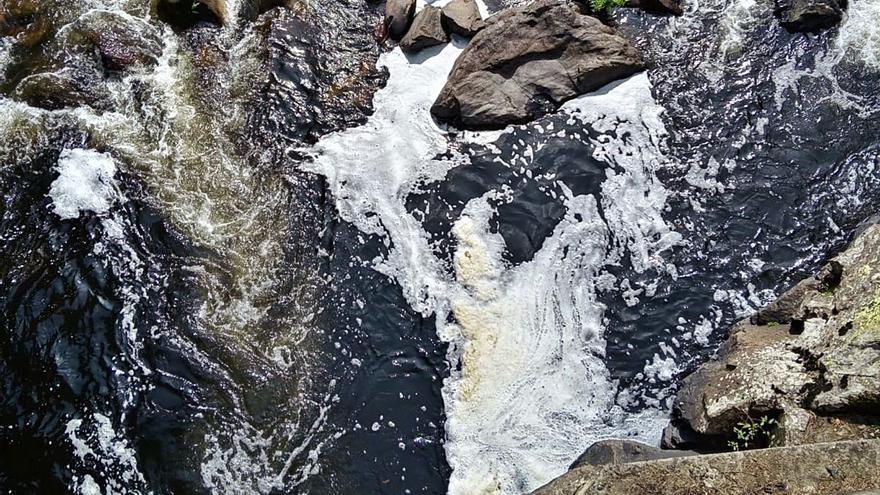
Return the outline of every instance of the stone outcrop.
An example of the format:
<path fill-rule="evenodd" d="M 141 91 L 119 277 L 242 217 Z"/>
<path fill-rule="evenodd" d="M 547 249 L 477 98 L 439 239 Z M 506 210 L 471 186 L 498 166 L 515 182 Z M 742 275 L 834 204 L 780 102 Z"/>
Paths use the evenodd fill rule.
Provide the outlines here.
<path fill-rule="evenodd" d="M 475 0 L 453 0 L 442 7 L 442 14 L 444 27 L 447 32 L 456 34 L 467 37 L 472 37 L 485 26 Z"/>
<path fill-rule="evenodd" d="M 612 81 L 633 74 L 643 68 L 641 58 L 635 47 L 613 29 L 585 12 L 578 4 L 562 0 L 539 0 L 527 5 L 509 9 L 489 18 L 484 29 L 477 34 L 459 57 L 451 72 L 447 83 L 432 107 L 432 113 L 438 120 L 466 129 L 489 129 L 524 123 L 554 111 L 564 102 L 579 95 L 595 90 Z"/>
<path fill-rule="evenodd" d="M 730 436 L 737 424 L 766 416 L 776 421 L 770 441 L 772 445 L 789 445 L 816 441 L 878 436 L 880 419 L 880 226 L 873 225 L 858 237 L 849 248 L 824 266 L 816 276 L 802 282 L 750 319 L 736 324 L 715 358 L 683 380 L 674 408 L 675 420 L 701 435 Z"/>
<path fill-rule="evenodd" d="M 443 27 L 442 20 L 442 14 L 440 9 L 429 5 L 424 7 L 415 17 L 409 30 L 400 42 L 401 49 L 407 52 L 416 52 L 432 46 L 439 45 L 448 42 L 449 37 Z"/>
<path fill-rule="evenodd" d="M 861 440 L 736 452 L 631 463 L 596 466 L 585 465 L 572 470 L 535 491 L 533 495 L 626 495 L 659 494 L 692 495 L 781 494 L 800 495 L 804 494 L 835 495 L 880 488 L 880 478 L 876 474 L 880 459 L 880 440 Z"/>
<path fill-rule="evenodd" d="M 795 32 L 810 32 L 825 29 L 836 25 L 841 21 L 846 0 L 777 0 L 776 7 L 776 15 L 780 18 L 780 22 L 787 30 Z"/>
<path fill-rule="evenodd" d="M 404 37 L 413 21 L 416 4 L 416 0 L 387 0 L 385 6 L 385 23 L 389 37 L 394 40 L 399 40 Z"/>
<path fill-rule="evenodd" d="M 612 440 L 599 441 L 590 446 L 587 450 L 576 459 L 569 469 L 575 469 L 583 465 L 599 466 L 609 464 L 620 464 L 687 456 L 698 454 L 694 452 L 679 450 L 665 450 L 638 442 L 627 440 Z"/>

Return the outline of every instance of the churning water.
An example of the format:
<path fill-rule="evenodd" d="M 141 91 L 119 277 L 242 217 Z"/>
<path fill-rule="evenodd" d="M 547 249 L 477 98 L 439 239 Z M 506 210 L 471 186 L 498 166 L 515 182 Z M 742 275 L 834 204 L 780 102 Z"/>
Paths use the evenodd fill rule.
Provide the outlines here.
<path fill-rule="evenodd" d="M 623 436 L 656 443 L 678 378 L 708 356 L 729 325 L 812 271 L 878 209 L 880 145 L 880 1 L 852 0 L 842 25 L 821 34 L 790 34 L 778 27 L 768 0 L 693 0 L 679 19 L 621 10 L 614 17 L 645 54 L 648 71 L 571 101 L 552 116 L 497 132 L 471 133 L 438 127 L 428 111 L 466 39 L 408 57 L 397 49 L 380 54 L 370 33 L 380 11 L 360 1 L 306 2 L 256 15 L 254 2 L 226 2 L 227 25 L 168 26 L 139 1 L 72 2 L 55 0 L 26 15 L 29 27 L 43 22 L 47 38 L 32 44 L 21 31 L 0 39 L 0 189 L 4 198 L 0 228 L 0 290 L 3 312 L 0 364 L 0 487 L 14 492 L 141 493 L 524 493 L 559 475 L 584 448 L 599 438 Z M 137 48 L 107 61 L 105 34 Z M 131 66 L 112 68 L 118 58 L 137 60 Z"/>

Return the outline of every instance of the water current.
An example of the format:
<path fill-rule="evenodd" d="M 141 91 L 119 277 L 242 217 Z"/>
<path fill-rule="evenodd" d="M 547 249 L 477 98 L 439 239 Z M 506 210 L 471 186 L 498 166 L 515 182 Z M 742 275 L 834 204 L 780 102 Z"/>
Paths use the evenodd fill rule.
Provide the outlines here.
<path fill-rule="evenodd" d="M 711 355 L 731 323 L 766 303 L 836 253 L 880 207 L 880 0 L 852 0 L 840 26 L 818 34 L 790 34 L 779 26 L 770 0 L 686 0 L 683 17 L 664 17 L 618 8 L 613 21 L 643 52 L 648 70 L 566 103 L 558 112 L 530 124 L 493 132 L 465 132 L 436 125 L 428 110 L 467 39 L 411 55 L 377 46 L 372 30 L 381 19 L 381 6 L 359 0 L 273 2 L 231 1 L 178 9 L 136 0 L 9 0 L 0 7 L 0 304 L 0 488 L 11 493 L 328 493 L 524 494 L 558 475 L 593 441 L 616 436 L 657 443 L 679 378 Z M 507 6 L 504 2 L 480 3 L 485 16 Z"/>

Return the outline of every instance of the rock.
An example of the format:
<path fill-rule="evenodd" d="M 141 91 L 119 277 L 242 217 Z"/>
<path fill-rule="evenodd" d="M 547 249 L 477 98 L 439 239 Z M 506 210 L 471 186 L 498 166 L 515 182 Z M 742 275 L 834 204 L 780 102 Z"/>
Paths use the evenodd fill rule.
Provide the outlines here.
<path fill-rule="evenodd" d="M 598 466 L 608 464 L 620 464 L 685 456 L 690 455 L 696 455 L 696 452 L 692 452 L 672 450 L 665 450 L 630 440 L 603 440 L 594 443 L 572 463 L 569 469 L 573 469 L 585 465 Z"/>
<path fill-rule="evenodd" d="M 65 40 L 69 46 L 76 46 L 81 51 L 89 54 L 97 53 L 105 70 L 121 71 L 135 65 L 154 65 L 163 52 L 160 31 L 150 24 L 143 23 L 111 11 L 93 10 L 82 16 L 64 31 Z"/>
<path fill-rule="evenodd" d="M 485 26 L 478 7 L 475 0 L 453 0 L 442 8 L 442 15 L 444 28 L 451 34 L 456 34 L 467 37 L 472 37 Z"/>
<path fill-rule="evenodd" d="M 39 13 L 44 10 L 44 9 L 39 0 L 7 0 L 5 3 L 6 10 L 14 17 L 23 17 Z"/>
<path fill-rule="evenodd" d="M 565 474 L 533 492 L 532 495 L 630 495 L 653 494 L 697 495 L 770 494 L 845 494 L 860 490 L 877 490 L 880 486 L 876 473 L 880 460 L 880 440 L 860 440 L 696 456 L 631 463 L 596 466 L 583 465 Z"/>
<path fill-rule="evenodd" d="M 738 423 L 747 421 L 753 415 L 766 415 L 776 418 L 779 412 L 796 404 L 801 391 L 816 379 L 813 375 L 805 372 L 801 363 L 801 355 L 788 347 L 791 337 L 787 324 L 761 328 L 742 322 L 735 326 L 730 337 L 719 351 L 719 359 L 707 363 L 683 380 L 674 409 L 676 416 L 684 419 L 695 432 L 702 434 L 724 436 L 733 434 L 733 429 Z"/>
<path fill-rule="evenodd" d="M 254 69 L 253 104 L 246 105 L 249 132 L 242 144 L 247 149 L 265 149 L 282 154 L 274 159 L 281 160 L 287 146 L 302 147 L 317 141 L 319 136 L 363 123 L 372 110 L 374 92 L 385 84 L 388 72 L 377 65 L 381 48 L 373 39 L 372 20 L 381 17 L 383 6 L 360 2 L 314 2 L 309 12 L 292 9 L 273 9 L 261 16 L 254 28 L 267 52 L 263 65 Z M 220 106 L 227 104 L 222 98 L 212 98 Z"/>
<path fill-rule="evenodd" d="M 705 435 L 696 432 L 691 428 L 687 422 L 680 419 L 674 419 L 663 429 L 661 440 L 661 449 L 667 449 L 686 450 L 704 453 L 718 452 L 726 449 L 726 440 L 722 437 Z"/>
<path fill-rule="evenodd" d="M 429 47 L 434 46 L 448 42 L 448 35 L 443 28 L 441 9 L 431 6 L 425 6 L 416 16 L 409 30 L 400 42 L 401 49 L 407 52 L 416 52 Z"/>
<path fill-rule="evenodd" d="M 826 29 L 839 23 L 842 18 L 844 8 L 846 4 L 845 0 L 777 0 L 776 14 L 780 19 L 781 24 L 788 30 L 794 32 L 808 32 Z"/>
<path fill-rule="evenodd" d="M 246 19 L 255 19 L 264 13 L 274 8 L 281 7 L 287 7 L 292 4 L 292 0 L 249 0 L 242 3 L 240 15 Z"/>
<path fill-rule="evenodd" d="M 33 106 L 50 110 L 56 110 L 67 107 L 75 107 L 83 105 L 88 105 L 98 109 L 107 109 L 109 97 L 105 88 L 93 82 L 66 71 L 61 71 L 57 73 L 42 73 L 29 76 L 23 79 L 18 85 L 13 93 L 13 98 Z"/>
<path fill-rule="evenodd" d="M 415 10 L 416 0 L 387 0 L 385 8 L 385 23 L 387 27 L 389 36 L 394 40 L 399 40 L 404 37 L 413 21 L 413 17 Z"/>
<path fill-rule="evenodd" d="M 880 225 L 868 228 L 842 253 L 823 267 L 816 276 L 803 281 L 748 321 L 738 322 L 714 359 L 683 380 L 674 408 L 674 416 L 698 434 L 729 436 L 738 423 L 766 415 L 778 420 L 772 444 L 787 445 L 826 439 L 866 438 L 875 434 L 880 420 L 877 412 L 880 408 Z"/>
<path fill-rule="evenodd" d="M 539 0 L 528 5 L 512 8 L 490 17 L 485 28 L 474 37 L 455 63 L 447 82 L 431 109 L 436 119 L 467 129 L 484 129 L 501 128 L 510 124 L 522 124 L 554 111 L 564 102 L 579 95 L 595 90 L 612 81 L 638 72 L 643 67 L 639 52 L 612 28 L 593 17 L 585 14 L 577 4 L 563 0 Z"/>
<path fill-rule="evenodd" d="M 170 25 L 177 30 L 187 29 L 201 23 L 206 23 L 222 25 L 228 21 L 229 15 L 226 9 L 226 3 L 222 0 L 152 0 L 152 9 L 160 20 Z"/>
<path fill-rule="evenodd" d="M 681 0 L 628 0 L 624 6 L 628 8 L 638 8 L 647 12 L 664 15 L 671 14 L 671 15 L 680 16 L 683 14 L 683 9 L 681 4 Z"/>

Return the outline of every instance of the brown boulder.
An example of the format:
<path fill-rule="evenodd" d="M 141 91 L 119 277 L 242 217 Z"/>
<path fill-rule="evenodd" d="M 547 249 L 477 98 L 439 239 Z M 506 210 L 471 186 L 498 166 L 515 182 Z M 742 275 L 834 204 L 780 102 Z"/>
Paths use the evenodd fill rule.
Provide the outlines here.
<path fill-rule="evenodd" d="M 407 52 L 416 52 L 429 47 L 434 46 L 448 42 L 448 36 L 443 28 L 440 9 L 432 6 L 426 6 L 417 14 L 409 30 L 400 42 L 401 49 Z"/>
<path fill-rule="evenodd" d="M 641 58 L 635 47 L 613 29 L 586 13 L 577 4 L 562 0 L 539 0 L 529 5 L 509 9 L 489 18 L 484 29 L 477 34 L 459 57 L 451 72 L 447 83 L 432 107 L 432 112 L 437 119 L 467 129 L 489 129 L 524 123 L 554 111 L 564 102 L 577 96 L 597 89 L 614 80 L 628 76 L 643 69 Z"/>
<path fill-rule="evenodd" d="M 387 27 L 389 36 L 394 40 L 399 40 L 404 37 L 412 22 L 416 4 L 416 0 L 387 0 L 385 7 L 385 23 Z"/>
<path fill-rule="evenodd" d="M 475 0 L 453 0 L 442 8 L 443 20 L 444 26 L 448 32 L 467 37 L 472 37 L 485 26 Z"/>

